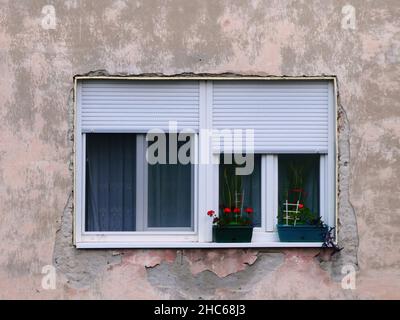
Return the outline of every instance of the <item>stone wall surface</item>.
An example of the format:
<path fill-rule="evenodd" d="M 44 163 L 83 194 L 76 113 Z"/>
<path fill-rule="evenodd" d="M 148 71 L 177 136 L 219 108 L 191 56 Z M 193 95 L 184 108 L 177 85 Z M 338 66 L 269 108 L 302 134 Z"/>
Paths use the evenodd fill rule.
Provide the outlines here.
<path fill-rule="evenodd" d="M 348 298 L 353 299 L 400 298 L 400 162 L 400 5 L 398 1 L 324 0 L 297 1 L 291 0 L 212 1 L 208 0 L 124 0 L 0 0 L 0 298 L 57 299 L 98 298 L 176 298 L 333 299 Z M 337 77 L 339 94 L 338 134 L 339 154 L 339 238 L 343 251 L 332 256 L 318 249 L 142 250 L 76 250 L 72 245 L 72 93 L 74 75 L 91 73 L 97 70 L 109 75 L 152 73 L 167 75 L 186 73 L 198 74 L 203 73 L 218 74 L 228 72 L 244 75 L 283 76 L 310 76 L 333 75 Z M 350 264 L 357 269 L 356 290 L 344 290 L 341 285 L 342 267 Z M 53 264 L 58 272 L 55 290 L 45 290 L 42 286 L 42 267 Z M 348 26 L 346 18 L 350 11 L 346 5 L 354 7 L 355 24 Z M 50 20 L 54 7 L 55 24 Z"/>

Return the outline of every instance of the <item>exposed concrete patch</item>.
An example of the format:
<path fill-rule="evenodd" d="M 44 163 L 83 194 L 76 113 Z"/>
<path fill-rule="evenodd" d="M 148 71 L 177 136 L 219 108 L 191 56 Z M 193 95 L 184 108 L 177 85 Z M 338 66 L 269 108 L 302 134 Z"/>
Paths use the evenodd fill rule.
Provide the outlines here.
<path fill-rule="evenodd" d="M 155 267 L 163 262 L 172 263 L 176 258 L 178 250 L 171 249 L 137 249 L 132 250 L 125 250 L 121 252 L 123 254 L 123 258 L 122 265 L 136 265 L 141 266 L 147 268 L 151 268 Z"/>
<path fill-rule="evenodd" d="M 190 262 L 193 256 L 200 252 L 196 250 L 190 250 L 187 258 L 186 251 L 180 253 L 172 264 L 163 262 L 158 266 L 147 270 L 147 278 L 150 283 L 160 291 L 169 295 L 171 299 L 217 299 L 227 295 L 232 299 L 244 298 L 262 278 L 276 270 L 284 262 L 284 254 L 279 252 L 259 253 L 257 258 L 252 265 L 240 271 L 221 277 L 212 271 L 212 267 L 208 269 L 194 274 Z M 247 254 L 246 250 L 231 250 L 231 254 L 237 257 L 240 262 L 242 254 Z M 216 256 L 223 257 L 225 253 L 218 250 L 209 250 L 209 254 Z M 229 259 L 225 266 L 229 268 Z"/>
<path fill-rule="evenodd" d="M 181 77 L 193 78 L 200 77 L 214 77 L 229 78 L 234 77 L 238 78 L 247 77 L 253 77 L 257 80 L 257 77 L 268 77 L 272 79 L 277 79 L 292 78 L 295 76 L 281 75 L 275 75 L 263 72 L 245 72 L 237 73 L 233 72 L 211 73 L 198 73 L 194 72 L 172 73 L 127 73 L 123 72 L 115 73 L 109 73 L 107 70 L 101 69 L 98 70 L 90 71 L 86 73 L 76 74 L 75 77 L 83 76 L 94 77 L 119 77 L 123 78 L 130 77 L 163 77 L 167 78 L 174 77 L 178 78 Z M 335 77 L 335 75 L 321 73 L 323 74 L 312 75 L 314 76 L 306 75 L 299 75 L 295 77 L 307 79 L 313 77 Z"/>
<path fill-rule="evenodd" d="M 190 271 L 195 275 L 200 273 L 203 271 L 208 270 L 214 273 L 219 277 L 222 278 L 234 273 L 245 270 L 249 266 L 254 264 L 257 259 L 258 251 L 249 249 L 240 250 L 232 249 L 223 249 L 217 250 L 202 249 L 198 250 L 184 250 L 184 259 L 189 263 Z"/>
<path fill-rule="evenodd" d="M 266 275 L 256 283 L 254 289 L 247 298 L 256 299 L 290 299 L 333 299 L 354 298 L 354 292 L 342 290 L 340 283 L 332 281 L 329 272 L 323 270 L 315 260 L 315 255 L 317 255 L 320 249 L 316 248 L 306 248 L 304 249 L 296 248 L 283 249 L 285 256 L 284 262 L 272 273 Z"/>
<path fill-rule="evenodd" d="M 339 281 L 343 278 L 342 269 L 344 265 L 352 265 L 358 270 L 358 246 L 359 242 L 356 216 L 355 211 L 350 201 L 349 193 L 350 169 L 350 144 L 349 140 L 350 134 L 350 128 L 345 110 L 341 104 L 339 94 L 338 96 L 338 180 L 338 241 L 339 246 L 344 249 L 336 254 L 329 260 L 322 259 L 322 255 L 319 256 L 321 265 L 324 269 L 329 270 L 334 280 Z"/>
<path fill-rule="evenodd" d="M 109 268 L 114 265 L 122 263 L 120 254 L 110 250 L 78 250 L 73 246 L 72 237 L 73 222 L 72 213 L 73 206 L 72 195 L 70 195 L 61 220 L 61 228 L 57 231 L 55 248 L 54 249 L 54 262 L 55 266 L 67 279 L 67 284 L 73 288 L 78 289 L 86 288 L 92 286 L 97 278 Z"/>

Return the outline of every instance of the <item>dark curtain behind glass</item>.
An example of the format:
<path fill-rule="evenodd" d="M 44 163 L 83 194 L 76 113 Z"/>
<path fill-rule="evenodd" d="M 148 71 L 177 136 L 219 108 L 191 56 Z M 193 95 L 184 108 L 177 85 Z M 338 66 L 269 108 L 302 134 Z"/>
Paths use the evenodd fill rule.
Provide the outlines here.
<path fill-rule="evenodd" d="M 177 228 L 184 227 L 188 228 L 192 227 L 192 164 L 180 164 L 178 160 L 178 164 L 160 164 L 148 165 L 148 228 Z M 169 135 L 167 135 L 167 163 L 169 155 L 168 149 L 169 145 Z M 186 142 L 178 142 L 178 150 L 181 145 Z"/>
<path fill-rule="evenodd" d="M 135 213 L 135 204 L 136 156 L 136 134 L 86 134 L 86 231 L 135 231 L 136 218 Z"/>
<path fill-rule="evenodd" d="M 289 154 L 287 155 L 279 155 L 278 166 L 279 202 L 279 208 L 282 208 L 283 204 L 288 197 L 288 191 L 289 193 L 289 202 L 296 201 L 299 193 L 292 191 L 300 188 L 305 190 L 305 197 L 303 191 L 301 202 L 314 213 L 319 213 L 319 165 L 320 159 L 319 155 L 307 154 Z M 301 186 L 291 185 L 290 181 L 293 180 L 290 176 L 292 174 L 291 165 L 298 169 L 299 167 L 303 169 L 303 183 Z"/>
<path fill-rule="evenodd" d="M 253 172 L 249 175 L 243 175 L 242 178 L 243 200 L 244 200 L 243 207 L 244 208 L 252 207 L 254 211 L 253 218 L 253 223 L 255 227 L 261 227 L 261 155 L 257 154 L 254 154 L 254 167 Z M 219 177 L 219 201 L 220 205 L 224 205 L 223 195 L 225 186 L 224 179 L 224 171 L 225 167 L 232 166 L 232 164 L 224 164 L 224 157 L 222 154 L 220 158 Z M 232 156 L 233 161 L 235 156 Z"/>

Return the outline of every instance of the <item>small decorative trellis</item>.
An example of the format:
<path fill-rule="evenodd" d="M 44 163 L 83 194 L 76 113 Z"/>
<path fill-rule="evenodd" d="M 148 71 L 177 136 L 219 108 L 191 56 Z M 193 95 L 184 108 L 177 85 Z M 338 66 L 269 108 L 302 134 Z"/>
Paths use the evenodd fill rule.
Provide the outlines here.
<path fill-rule="evenodd" d="M 284 203 L 284 211 L 283 209 L 284 215 L 284 220 L 286 221 L 285 225 L 289 225 L 289 220 L 293 220 L 293 225 L 296 226 L 296 221 L 301 219 L 298 217 L 299 211 L 299 204 L 300 206 L 299 200 L 295 203 L 289 203 L 287 199 Z"/>
<path fill-rule="evenodd" d="M 293 225 L 296 226 L 298 220 L 300 220 L 299 213 L 301 212 L 298 210 L 304 206 L 300 204 L 301 197 L 302 199 L 302 195 L 306 195 L 306 192 L 301 188 L 297 188 L 299 189 L 292 189 L 293 193 L 298 193 L 296 199 L 297 197 L 297 202 L 290 202 L 287 198 L 283 204 L 283 211 L 284 215 L 283 219 L 285 220 L 285 225 L 289 225 L 289 220 L 293 220 Z M 289 194 L 288 197 L 289 199 Z"/>

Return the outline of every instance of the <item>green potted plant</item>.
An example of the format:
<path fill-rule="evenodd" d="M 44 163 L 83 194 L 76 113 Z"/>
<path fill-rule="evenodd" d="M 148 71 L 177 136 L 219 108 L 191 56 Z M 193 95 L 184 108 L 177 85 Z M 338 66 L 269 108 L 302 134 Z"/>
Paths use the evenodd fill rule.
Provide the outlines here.
<path fill-rule="evenodd" d="M 288 185 L 284 193 L 285 195 L 284 199 L 281 199 L 281 205 L 280 210 L 278 213 L 278 223 L 277 228 L 280 241 L 285 242 L 324 242 L 324 240 L 328 231 L 328 226 L 321 221 L 321 217 L 317 212 L 313 212 L 306 204 L 307 193 L 304 188 L 305 183 L 305 173 L 308 169 L 303 166 L 292 163 L 289 167 Z"/>
<path fill-rule="evenodd" d="M 282 209 L 283 214 L 278 217 L 278 223 L 277 228 L 280 241 L 285 242 L 323 242 L 328 231 L 328 226 L 321 221 L 320 217 L 302 204 L 298 202 L 293 204 L 288 203 L 288 209 Z"/>
<path fill-rule="evenodd" d="M 244 191 L 242 185 L 242 176 L 234 174 L 235 166 L 228 167 L 224 168 L 224 172 L 222 194 L 222 203 L 218 216 L 212 209 L 206 213 L 213 219 L 213 241 L 220 243 L 251 242 L 253 230 L 253 218 L 254 210 L 250 207 L 244 207 L 243 204 Z"/>
<path fill-rule="evenodd" d="M 213 242 L 222 243 L 234 243 L 251 242 L 253 230 L 252 218 L 253 212 L 253 208 L 246 208 L 243 212 L 240 208 L 236 208 L 232 209 L 227 207 L 222 210 L 222 212 L 219 217 L 216 215 L 215 211 L 211 210 L 206 213 L 213 218 L 213 228 L 212 232 Z"/>

